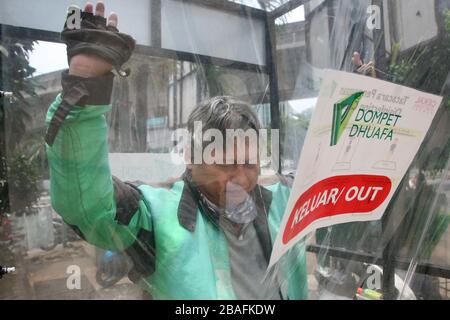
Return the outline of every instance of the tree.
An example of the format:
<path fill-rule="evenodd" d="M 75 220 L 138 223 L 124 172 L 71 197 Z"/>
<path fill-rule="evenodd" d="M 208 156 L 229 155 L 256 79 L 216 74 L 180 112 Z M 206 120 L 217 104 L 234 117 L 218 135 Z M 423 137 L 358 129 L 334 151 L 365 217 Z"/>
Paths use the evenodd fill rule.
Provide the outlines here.
<path fill-rule="evenodd" d="M 13 99 L 4 98 L 0 100 L 0 213 L 0 217 L 11 210 L 9 189 L 13 188 L 27 194 L 23 196 L 15 195 L 14 207 L 17 214 L 28 213 L 31 206 L 37 199 L 39 195 L 37 184 L 38 174 L 33 156 L 22 153 L 19 145 L 27 130 L 27 125 L 31 118 L 29 111 L 30 104 L 27 97 L 36 97 L 35 86 L 31 77 L 36 70 L 29 65 L 29 54 L 33 49 L 34 41 L 4 37 L 0 43 L 0 90 L 13 93 Z M 13 181 L 9 181 L 8 176 L 14 176 Z"/>

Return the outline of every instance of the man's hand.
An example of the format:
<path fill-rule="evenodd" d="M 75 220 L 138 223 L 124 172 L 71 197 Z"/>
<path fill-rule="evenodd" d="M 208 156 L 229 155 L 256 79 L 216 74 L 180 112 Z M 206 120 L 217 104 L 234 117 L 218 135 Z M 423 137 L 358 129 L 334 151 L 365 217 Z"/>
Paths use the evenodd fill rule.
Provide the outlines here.
<path fill-rule="evenodd" d="M 103 75 L 111 71 L 113 67 L 113 65 L 104 59 L 96 55 L 84 53 L 80 53 L 72 57 L 70 61 L 69 74 L 72 75 L 88 78 L 89 77 L 95 77 Z M 108 15 L 107 26 L 113 27 L 117 28 L 118 22 L 118 15 L 112 12 Z M 101 2 L 97 2 L 95 10 L 95 16 L 105 17 L 105 5 Z M 93 4 L 88 2 L 85 6 L 84 11 L 89 13 L 93 13 Z"/>
<path fill-rule="evenodd" d="M 356 51 L 356 52 L 353 53 L 352 60 L 353 63 L 356 68 L 356 72 L 360 74 L 366 75 L 370 75 L 375 78 L 376 78 L 376 74 L 374 62 L 372 61 L 367 62 L 369 63 L 364 64 L 361 58 L 360 53 Z"/>
<path fill-rule="evenodd" d="M 112 70 L 113 66 L 104 60 L 94 55 L 84 54 L 78 54 L 71 59 L 69 70 L 69 74 L 86 78 L 100 76 L 106 74 Z"/>

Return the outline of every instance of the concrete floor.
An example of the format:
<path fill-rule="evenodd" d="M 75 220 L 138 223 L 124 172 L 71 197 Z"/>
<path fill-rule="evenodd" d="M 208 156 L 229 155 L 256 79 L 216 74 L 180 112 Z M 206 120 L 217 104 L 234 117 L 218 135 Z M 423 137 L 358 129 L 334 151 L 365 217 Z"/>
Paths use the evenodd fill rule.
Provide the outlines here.
<path fill-rule="evenodd" d="M 44 251 L 40 249 L 29 250 L 24 256 L 17 256 L 15 260 L 11 258 L 7 260 L 2 256 L 2 263 L 11 266 L 16 266 L 16 272 L 5 276 L 0 281 L 0 299 L 23 299 L 52 300 L 56 299 L 69 300 L 77 299 L 100 300 L 106 299 L 111 300 L 134 300 L 149 299 L 149 296 L 125 277 L 112 287 L 103 289 L 96 281 L 95 247 L 83 241 L 69 242 L 66 248 L 59 245 L 50 251 Z M 310 293 L 310 299 L 328 299 L 318 294 L 318 284 L 313 274 L 317 265 L 316 254 L 307 253 L 308 284 Z M 67 282 L 69 275 L 68 268 L 75 265 L 79 267 L 81 283 L 80 289 L 68 289 Z M 449 299 L 450 285 L 449 280 L 438 279 L 442 298 Z M 448 260 L 448 252 L 435 252 L 432 258 L 433 262 L 437 263 Z M 450 239 L 446 236 L 441 241 L 446 242 Z M 336 299 L 335 295 L 330 299 Z"/>
<path fill-rule="evenodd" d="M 35 249 L 28 251 L 26 256 L 19 264 L 16 260 L 16 272 L 5 276 L 0 282 L 0 299 L 67 300 L 79 299 L 98 300 L 106 299 L 111 300 L 148 299 L 141 289 L 131 282 L 125 277 L 113 286 L 109 288 L 102 288 L 96 281 L 95 248 L 83 241 L 70 242 L 66 248 L 59 245 L 50 251 Z M 71 275 L 69 266 L 79 266 L 81 280 L 79 289 L 69 289 L 67 285 L 68 279 Z"/>

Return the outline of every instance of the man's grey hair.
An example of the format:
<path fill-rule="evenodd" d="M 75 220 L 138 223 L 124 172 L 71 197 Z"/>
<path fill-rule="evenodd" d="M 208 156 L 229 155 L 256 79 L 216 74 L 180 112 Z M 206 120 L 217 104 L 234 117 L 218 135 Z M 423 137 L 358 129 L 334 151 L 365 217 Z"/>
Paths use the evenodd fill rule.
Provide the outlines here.
<path fill-rule="evenodd" d="M 210 129 L 216 129 L 220 131 L 225 135 L 227 129 L 250 129 L 259 130 L 261 126 L 258 118 L 248 103 L 238 100 L 230 96 L 217 96 L 202 103 L 193 110 L 190 115 L 187 123 L 189 132 L 193 134 L 194 128 L 194 123 L 200 121 L 202 124 L 203 131 Z"/>
<path fill-rule="evenodd" d="M 187 125 L 191 144 L 191 150 L 203 150 L 210 143 L 203 139 L 199 136 L 200 132 L 196 132 L 196 128 L 201 122 L 201 133 L 202 135 L 209 130 L 214 129 L 221 133 L 222 137 L 222 144 L 227 136 L 227 143 L 228 139 L 227 131 L 237 130 L 246 135 L 242 132 L 249 132 L 253 131 L 253 136 L 258 141 L 258 132 L 261 128 L 260 122 L 257 116 L 251 109 L 249 104 L 230 96 L 217 96 L 202 103 L 193 110 L 189 116 Z M 191 152 L 191 161 L 194 161 L 194 152 Z M 223 144 L 223 151 L 226 152 L 227 144 Z M 220 156 L 218 161 L 221 161 Z M 258 144 L 260 142 L 254 141 Z M 233 146 L 235 144 L 231 142 Z"/>

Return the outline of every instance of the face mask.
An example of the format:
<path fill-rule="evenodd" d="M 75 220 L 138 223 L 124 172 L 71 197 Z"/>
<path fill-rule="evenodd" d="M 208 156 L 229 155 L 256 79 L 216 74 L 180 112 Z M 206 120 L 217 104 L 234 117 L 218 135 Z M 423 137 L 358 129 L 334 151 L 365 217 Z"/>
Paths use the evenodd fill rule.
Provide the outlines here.
<path fill-rule="evenodd" d="M 218 214 L 223 215 L 229 220 L 234 223 L 240 224 L 244 224 L 248 223 L 252 221 L 256 218 L 257 214 L 257 210 L 254 202 L 251 196 L 242 189 L 242 192 L 246 194 L 245 200 L 237 204 L 233 203 L 227 199 L 225 209 L 221 209 L 210 201 L 202 194 L 201 195 L 202 200 L 206 204 L 209 209 Z"/>
<path fill-rule="evenodd" d="M 225 211 L 226 218 L 235 223 L 241 224 L 245 224 L 251 222 L 256 218 L 257 214 L 257 210 L 253 200 L 248 193 L 244 201 L 237 205 L 227 204 Z"/>

